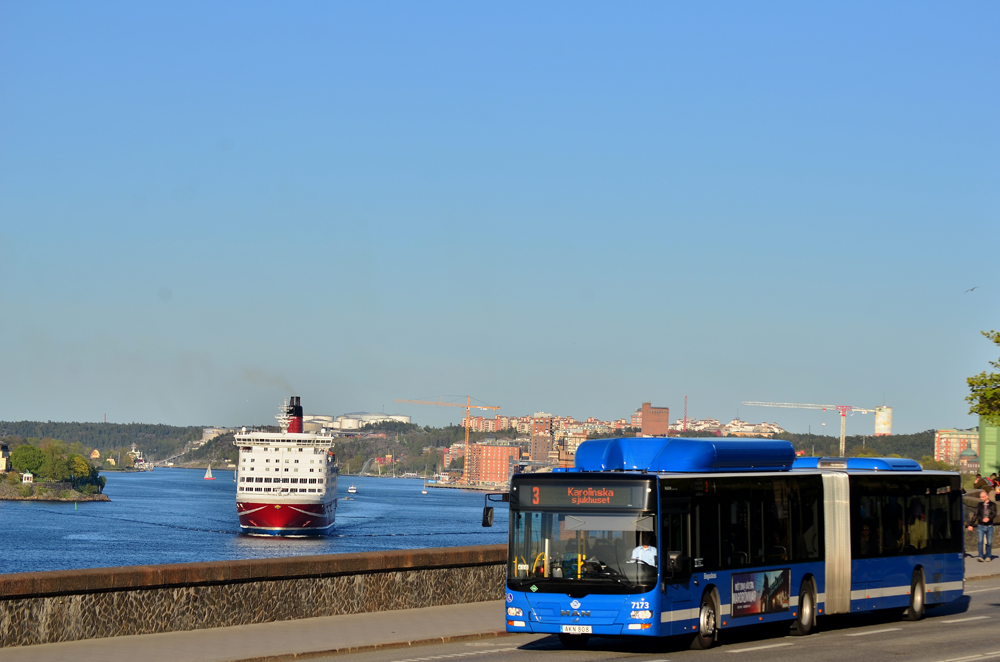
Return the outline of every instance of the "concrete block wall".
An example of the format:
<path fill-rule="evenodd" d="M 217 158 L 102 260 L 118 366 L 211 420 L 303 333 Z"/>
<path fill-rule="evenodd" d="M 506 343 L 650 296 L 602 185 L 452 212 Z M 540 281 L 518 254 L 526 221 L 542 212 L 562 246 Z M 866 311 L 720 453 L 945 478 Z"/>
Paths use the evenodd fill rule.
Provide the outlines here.
<path fill-rule="evenodd" d="M 0 575 L 0 647 L 239 625 L 322 616 L 499 600 L 504 596 L 506 545 L 497 545 L 269 559 L 91 569 Z"/>

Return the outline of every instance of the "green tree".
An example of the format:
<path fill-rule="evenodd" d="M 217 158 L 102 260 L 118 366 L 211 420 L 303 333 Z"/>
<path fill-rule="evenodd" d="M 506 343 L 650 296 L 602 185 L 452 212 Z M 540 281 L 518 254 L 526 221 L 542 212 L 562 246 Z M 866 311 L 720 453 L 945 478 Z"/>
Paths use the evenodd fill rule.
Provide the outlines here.
<path fill-rule="evenodd" d="M 971 393 L 965 398 L 970 404 L 969 414 L 978 414 L 985 417 L 992 418 L 1000 418 L 1000 372 L 984 372 L 966 379 Z M 1000 332 L 992 330 L 981 333 L 1000 348 Z M 1000 371 L 1000 359 L 988 362 L 994 368 Z"/>
<path fill-rule="evenodd" d="M 11 462 L 14 469 L 21 473 L 26 472 L 36 473 L 42 466 L 46 458 L 44 453 L 38 448 L 31 445 L 26 444 L 17 447 L 11 454 Z"/>
<path fill-rule="evenodd" d="M 65 455 L 66 444 L 60 440 L 52 439 L 43 439 L 41 443 L 41 449 L 45 457 L 45 460 L 40 468 L 40 474 L 48 480 L 59 482 L 68 480 L 70 476 L 69 467 Z"/>
<path fill-rule="evenodd" d="M 954 467 L 946 462 L 936 460 L 931 456 L 923 456 L 919 461 L 922 468 L 926 470 L 955 471 Z"/>
<path fill-rule="evenodd" d="M 70 454 L 66 461 L 69 474 L 73 486 L 76 487 L 79 482 L 83 481 L 85 482 L 89 480 L 91 473 L 91 466 L 80 454 Z"/>

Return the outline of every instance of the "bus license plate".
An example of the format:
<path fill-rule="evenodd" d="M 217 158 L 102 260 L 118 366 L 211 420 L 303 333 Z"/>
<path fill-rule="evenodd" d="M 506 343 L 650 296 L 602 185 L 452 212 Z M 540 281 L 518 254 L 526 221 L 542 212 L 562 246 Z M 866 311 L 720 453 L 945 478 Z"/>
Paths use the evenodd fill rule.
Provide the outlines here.
<path fill-rule="evenodd" d="M 561 633 L 576 634 L 592 634 L 592 626 L 588 625 L 562 625 Z"/>

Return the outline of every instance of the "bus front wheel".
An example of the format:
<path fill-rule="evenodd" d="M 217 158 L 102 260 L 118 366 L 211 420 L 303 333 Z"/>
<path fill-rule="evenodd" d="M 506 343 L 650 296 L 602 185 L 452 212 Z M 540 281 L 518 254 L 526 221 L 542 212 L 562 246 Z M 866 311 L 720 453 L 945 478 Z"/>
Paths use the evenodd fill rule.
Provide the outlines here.
<path fill-rule="evenodd" d="M 584 648 L 588 642 L 589 636 L 585 634 L 581 635 L 577 634 L 569 634 L 559 633 L 559 638 L 560 642 L 564 648 L 571 650 L 578 650 Z"/>
<path fill-rule="evenodd" d="M 925 603 L 926 591 L 922 569 L 917 568 L 914 572 L 911 583 L 910 600 L 910 604 L 905 613 L 906 620 L 917 621 L 924 618 L 926 605 Z"/>
<path fill-rule="evenodd" d="M 716 606 L 714 597 L 710 592 L 706 592 L 702 599 L 699 611 L 698 626 L 698 631 L 695 635 L 691 643 L 691 648 L 697 650 L 704 650 L 710 648 L 714 645 L 717 627 L 718 610 Z"/>
<path fill-rule="evenodd" d="M 801 636 L 809 635 L 813 630 L 815 626 L 816 608 L 816 599 L 814 590 L 810 581 L 806 580 L 802 584 L 800 591 L 798 606 L 798 613 L 794 625 L 794 633 Z"/>

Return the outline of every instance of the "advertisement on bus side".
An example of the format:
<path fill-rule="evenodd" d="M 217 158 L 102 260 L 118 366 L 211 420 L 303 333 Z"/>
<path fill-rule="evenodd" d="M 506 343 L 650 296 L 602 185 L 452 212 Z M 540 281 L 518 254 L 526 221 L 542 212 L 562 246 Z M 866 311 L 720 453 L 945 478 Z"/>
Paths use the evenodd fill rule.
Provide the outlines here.
<path fill-rule="evenodd" d="M 790 569 L 781 569 L 757 572 L 737 573 L 732 574 L 732 595 L 731 612 L 733 617 L 767 614 L 788 611 L 790 590 Z"/>

